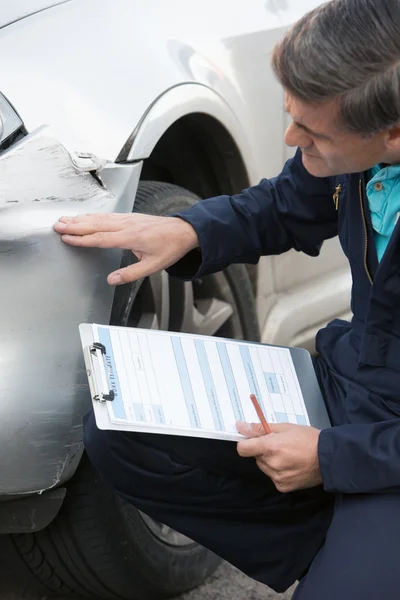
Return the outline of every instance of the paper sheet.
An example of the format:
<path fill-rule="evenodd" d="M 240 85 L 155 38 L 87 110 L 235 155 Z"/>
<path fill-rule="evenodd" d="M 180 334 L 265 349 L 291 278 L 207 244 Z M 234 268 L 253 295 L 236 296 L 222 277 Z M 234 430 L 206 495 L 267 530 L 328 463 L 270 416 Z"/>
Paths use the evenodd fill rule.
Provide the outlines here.
<path fill-rule="evenodd" d="M 112 402 L 107 402 L 110 421 L 114 423 L 124 423 L 155 424 L 161 428 L 200 429 L 208 431 L 237 433 L 235 423 L 238 419 L 256 423 L 258 419 L 249 397 L 251 393 L 255 394 L 269 423 L 288 422 L 300 424 L 310 424 L 306 408 L 289 349 L 266 346 L 225 339 L 166 332 L 108 327 L 93 325 L 94 339 L 104 344 L 107 350 L 106 361 L 115 398 Z"/>

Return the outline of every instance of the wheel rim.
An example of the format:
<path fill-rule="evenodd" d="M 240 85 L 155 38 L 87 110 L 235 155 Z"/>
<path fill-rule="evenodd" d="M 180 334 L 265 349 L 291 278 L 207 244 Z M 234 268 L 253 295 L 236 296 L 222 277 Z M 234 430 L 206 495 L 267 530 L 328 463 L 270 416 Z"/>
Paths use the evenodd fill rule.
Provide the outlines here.
<path fill-rule="evenodd" d="M 118 323 L 123 326 L 168 330 L 174 331 L 243 339 L 243 329 L 236 308 L 235 298 L 225 273 L 219 273 L 191 282 L 183 282 L 170 276 L 164 271 L 147 278 L 142 282 L 133 286 L 126 300 L 122 316 Z"/>
<path fill-rule="evenodd" d="M 171 546 L 185 547 L 193 545 L 195 543 L 191 539 L 178 532 L 143 513 L 139 511 L 141 517 L 147 527 L 158 539 Z"/>
<path fill-rule="evenodd" d="M 193 282 L 185 282 L 170 277 L 163 271 L 134 284 L 127 291 L 117 324 L 123 326 L 166 330 L 239 339 L 244 339 L 244 332 L 236 305 L 235 297 L 226 275 L 222 272 L 199 279 Z M 139 511 L 146 526 L 160 540 L 169 545 L 183 547 L 195 543 L 189 538 Z"/>

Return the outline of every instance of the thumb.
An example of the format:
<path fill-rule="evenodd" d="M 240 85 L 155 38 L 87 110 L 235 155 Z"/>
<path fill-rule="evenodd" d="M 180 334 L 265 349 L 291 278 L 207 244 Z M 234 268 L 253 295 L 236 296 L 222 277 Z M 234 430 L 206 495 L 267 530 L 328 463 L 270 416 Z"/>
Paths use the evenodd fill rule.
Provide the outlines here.
<path fill-rule="evenodd" d="M 119 285 L 137 281 L 155 273 L 163 269 L 163 265 L 157 265 L 143 258 L 142 260 L 126 267 L 113 272 L 108 276 L 107 280 L 110 285 Z"/>
<path fill-rule="evenodd" d="M 278 423 L 280 424 L 273 423 L 269 423 L 270 428 L 272 433 L 282 433 L 291 429 L 299 427 L 299 425 L 291 423 Z"/>
<path fill-rule="evenodd" d="M 239 421 L 236 423 L 236 427 L 239 433 L 246 437 L 250 438 L 255 437 L 260 437 L 266 434 L 262 425 L 259 423 L 248 423 Z"/>

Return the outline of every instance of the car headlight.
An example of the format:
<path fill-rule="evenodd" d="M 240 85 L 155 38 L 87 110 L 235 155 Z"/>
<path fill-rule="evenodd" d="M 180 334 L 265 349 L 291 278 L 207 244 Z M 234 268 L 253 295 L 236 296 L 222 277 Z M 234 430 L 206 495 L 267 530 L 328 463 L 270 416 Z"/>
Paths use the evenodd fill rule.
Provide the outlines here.
<path fill-rule="evenodd" d="M 13 142 L 16 135 L 24 129 L 22 120 L 4 96 L 0 92 L 0 150 L 8 146 L 11 139 Z"/>

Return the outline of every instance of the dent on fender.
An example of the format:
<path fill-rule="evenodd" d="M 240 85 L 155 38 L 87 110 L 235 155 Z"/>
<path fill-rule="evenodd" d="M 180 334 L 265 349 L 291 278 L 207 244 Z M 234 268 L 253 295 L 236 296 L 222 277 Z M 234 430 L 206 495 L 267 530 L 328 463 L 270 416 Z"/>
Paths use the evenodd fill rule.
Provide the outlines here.
<path fill-rule="evenodd" d="M 20 240 L 26 238 L 34 239 L 53 232 L 52 225 L 61 214 L 76 214 L 82 212 L 100 211 L 114 204 L 115 198 L 102 182 L 99 174 L 107 162 L 89 154 L 70 154 L 56 139 L 48 136 L 45 128 L 30 135 L 0 156 L 0 242 Z M 8 249 L 0 248 L 4 252 Z"/>

